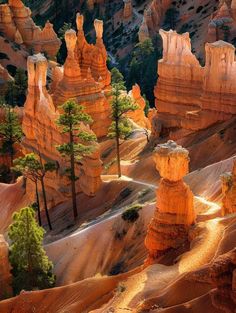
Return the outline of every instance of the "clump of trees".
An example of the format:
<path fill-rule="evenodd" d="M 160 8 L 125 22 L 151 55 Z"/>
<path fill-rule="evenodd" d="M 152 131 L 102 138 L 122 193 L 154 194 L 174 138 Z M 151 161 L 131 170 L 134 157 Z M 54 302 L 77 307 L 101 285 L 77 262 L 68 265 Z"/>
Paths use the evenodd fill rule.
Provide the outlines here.
<path fill-rule="evenodd" d="M 84 112 L 84 107 L 80 105 L 74 100 L 69 100 L 60 107 L 61 113 L 59 118 L 57 122 L 63 134 L 67 134 L 68 141 L 58 146 L 57 145 L 57 149 L 64 158 L 69 161 L 69 166 L 66 171 L 71 182 L 71 187 L 72 203 L 74 218 L 76 220 L 78 216 L 77 204 L 76 199 L 76 182 L 79 178 L 76 174 L 76 165 L 83 157 L 90 155 L 94 151 L 94 147 L 93 143 L 97 140 L 96 136 L 82 127 L 82 123 L 91 124 L 92 120 L 90 116 Z"/>
<path fill-rule="evenodd" d="M 7 103 L 12 106 L 23 106 L 25 102 L 26 98 L 26 94 L 28 82 L 26 73 L 24 69 L 20 68 L 16 69 L 16 74 L 14 75 L 14 79 L 13 81 L 9 81 L 8 84 L 6 93 L 5 97 L 6 103 Z"/>
<path fill-rule="evenodd" d="M 0 123 L 0 131 L 1 149 L 1 153 L 5 154 L 10 156 L 10 161 L 12 167 L 13 164 L 13 160 L 16 153 L 15 146 L 15 144 L 20 142 L 23 136 L 23 134 L 20 122 L 17 114 L 14 110 L 13 108 L 8 105 L 3 105 L 2 108 L 3 109 L 5 114 L 3 122 Z"/>
<path fill-rule="evenodd" d="M 38 155 L 34 153 L 31 153 L 24 156 L 14 160 L 14 170 L 19 173 L 20 173 L 26 178 L 30 179 L 35 185 L 36 203 L 36 207 L 38 211 L 38 215 L 39 225 L 42 225 L 40 209 L 39 194 L 38 187 L 38 183 L 42 184 L 41 185 L 44 207 L 46 214 L 48 225 L 50 230 L 52 230 L 52 226 L 49 214 L 47 200 L 45 185 L 45 177 L 47 173 L 56 170 L 56 166 L 55 162 L 49 162 L 43 163 L 42 159 L 40 154 Z"/>
<path fill-rule="evenodd" d="M 154 87 L 156 83 L 157 79 L 157 61 L 161 58 L 162 52 L 162 45 L 161 40 L 158 35 L 154 40 L 154 44 L 151 39 L 147 39 L 143 42 L 137 44 L 134 49 L 131 61 L 128 75 L 127 82 L 128 89 L 131 89 L 134 84 L 138 83 L 140 87 L 142 92 L 150 102 L 152 105 L 154 102 Z M 157 47 L 155 50 L 154 46 Z"/>
<path fill-rule="evenodd" d="M 37 223 L 34 210 L 30 207 L 27 207 L 20 210 L 20 212 L 13 215 L 13 222 L 9 228 L 8 234 L 11 241 L 9 259 L 12 267 L 13 281 L 13 288 L 14 294 L 19 294 L 21 290 L 32 290 L 50 288 L 54 286 L 56 278 L 53 272 L 53 264 L 49 260 L 43 247 L 44 230 Z"/>
<path fill-rule="evenodd" d="M 131 124 L 124 114 L 129 113 L 127 112 L 136 110 L 139 107 L 134 103 L 132 102 L 131 98 L 127 96 L 122 74 L 116 69 L 112 69 L 112 90 L 111 94 L 112 98 L 111 103 L 112 113 L 111 115 L 112 123 L 109 129 L 108 138 L 114 138 L 116 143 L 117 167 L 118 173 L 118 177 L 121 177 L 120 152 L 120 139 L 126 139 L 130 134 L 132 130 Z"/>

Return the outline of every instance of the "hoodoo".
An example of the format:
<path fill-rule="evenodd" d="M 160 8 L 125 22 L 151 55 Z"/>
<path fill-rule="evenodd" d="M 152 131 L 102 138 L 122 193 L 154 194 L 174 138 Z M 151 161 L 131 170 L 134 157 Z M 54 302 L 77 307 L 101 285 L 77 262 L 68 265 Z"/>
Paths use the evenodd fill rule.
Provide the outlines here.
<path fill-rule="evenodd" d="M 109 99 L 111 75 L 107 68 L 106 62 L 107 56 L 106 50 L 102 40 L 103 32 L 103 25 L 102 21 L 96 20 L 94 24 L 97 36 L 96 45 L 88 44 L 85 38 L 83 30 L 83 16 L 77 13 L 77 27 L 78 31 L 77 36 L 75 30 L 70 30 L 66 32 L 65 37 L 68 53 L 68 54 L 64 67 L 56 67 L 53 71 L 52 85 L 53 101 L 57 107 L 58 106 L 70 98 L 76 99 L 79 103 L 85 107 L 85 111 L 93 118 L 92 130 L 94 131 L 98 138 L 106 135 L 111 122 L 110 119 L 110 110 Z"/>
<path fill-rule="evenodd" d="M 156 210 L 153 218 L 148 228 L 147 235 L 145 241 L 146 248 L 148 249 L 149 255 L 147 262 L 148 264 L 153 262 L 168 250 L 171 249 L 175 249 L 179 247 L 188 240 L 188 228 L 195 223 L 195 215 L 193 205 L 193 194 L 188 186 L 183 181 L 183 177 L 189 172 L 189 160 L 188 151 L 172 141 L 169 141 L 165 144 L 161 144 L 157 146 L 154 152 L 154 160 L 156 164 L 156 167 L 162 177 L 157 192 Z"/>
<path fill-rule="evenodd" d="M 226 173 L 221 176 L 222 184 L 223 199 L 222 202 L 222 215 L 224 215 L 236 213 L 236 161 L 235 159 L 233 168 L 232 173 Z"/>
<path fill-rule="evenodd" d="M 61 44 L 60 40 L 57 36 L 53 29 L 53 25 L 47 21 L 43 29 L 42 29 L 35 24 L 31 17 L 31 12 L 29 8 L 24 6 L 24 3 L 20 0 L 9 0 L 9 4 L 0 4 L 0 30 L 4 35 L 8 39 L 19 44 L 24 44 L 28 49 L 32 49 L 35 53 L 46 52 L 48 56 L 54 58 L 56 56 Z"/>
<path fill-rule="evenodd" d="M 65 177 L 65 170 L 66 166 L 65 162 L 61 157 L 55 147 L 64 142 L 65 138 L 61 135 L 56 122 L 58 118 L 59 114 L 58 108 L 53 101 L 46 87 L 46 76 L 48 65 L 46 58 L 43 55 L 39 54 L 28 57 L 28 93 L 25 105 L 23 120 L 23 129 L 25 136 L 23 143 L 23 148 L 25 152 L 30 152 L 35 151 L 41 154 L 45 160 L 57 161 L 58 165 L 57 172 L 49 174 L 46 183 L 48 191 L 48 199 L 51 205 L 62 202 L 64 198 L 68 196 L 70 191 L 69 182 Z M 78 191 L 81 190 L 89 195 L 94 195 L 100 186 L 101 182 L 100 173 L 101 175 L 101 164 L 98 143 L 93 143 L 96 148 L 93 154 L 87 157 L 80 165 L 80 178 L 77 183 L 78 187 Z M 30 195 L 34 189 L 29 182 L 27 189 Z M 66 37 L 73 36 L 73 32 L 69 31 Z M 34 193 L 32 197 L 34 200 Z M 88 126 L 83 127 L 88 128 Z"/>

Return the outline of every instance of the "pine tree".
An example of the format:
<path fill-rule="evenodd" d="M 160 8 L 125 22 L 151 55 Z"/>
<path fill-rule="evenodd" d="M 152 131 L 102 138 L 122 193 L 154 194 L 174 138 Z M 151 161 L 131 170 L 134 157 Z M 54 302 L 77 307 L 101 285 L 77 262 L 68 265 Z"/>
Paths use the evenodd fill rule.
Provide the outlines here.
<path fill-rule="evenodd" d="M 120 71 L 115 67 L 113 69 L 112 67 L 111 74 L 111 78 L 112 84 L 119 83 L 124 83 L 124 77 Z"/>
<path fill-rule="evenodd" d="M 63 157 L 68 158 L 70 162 L 70 167 L 66 169 L 69 174 L 69 178 L 71 181 L 71 188 L 72 200 L 74 219 L 76 220 L 78 216 L 77 206 L 76 199 L 76 181 L 78 178 L 76 175 L 76 162 L 77 162 L 87 155 L 89 155 L 93 152 L 94 148 L 92 143 L 97 140 L 96 136 L 86 131 L 82 130 L 81 123 L 90 124 L 93 122 L 90 116 L 84 112 L 84 107 L 76 103 L 75 100 L 71 99 L 64 103 L 60 108 L 62 112 L 57 122 L 60 128 L 62 133 L 67 134 L 68 139 L 66 143 L 57 146 L 57 149 Z"/>
<path fill-rule="evenodd" d="M 13 289 L 16 295 L 23 289 L 26 290 L 43 289 L 53 287 L 55 283 L 55 277 L 52 272 L 53 266 L 52 262 L 50 262 L 43 247 L 43 242 L 44 230 L 36 222 L 34 210 L 31 208 L 27 207 L 20 210 L 20 212 L 13 215 L 13 222 L 9 228 L 8 234 L 11 241 L 10 248 L 10 254 L 9 259 L 12 267 L 13 281 Z"/>
<path fill-rule="evenodd" d="M 111 102 L 112 112 L 112 123 L 109 129 L 108 138 L 115 138 L 116 143 L 117 165 L 118 172 L 118 176 L 121 177 L 120 153 L 120 139 L 125 139 L 130 133 L 132 129 L 130 124 L 128 120 L 125 116 L 125 113 L 136 110 L 138 106 L 134 104 L 130 98 L 124 94 L 125 88 L 123 80 L 116 83 L 112 83 L 112 93 L 111 91 L 112 98 Z"/>
<path fill-rule="evenodd" d="M 5 111 L 5 117 L 4 121 L 0 125 L 0 139 L 2 143 L 2 152 L 10 155 L 11 165 L 12 167 L 15 153 L 14 145 L 19 142 L 20 142 L 23 136 L 22 129 L 17 114 L 9 105 L 5 105 L 4 107 Z"/>
<path fill-rule="evenodd" d="M 14 160 L 14 170 L 22 173 L 24 177 L 28 178 L 29 179 L 33 182 L 35 183 L 35 189 L 38 213 L 39 224 L 41 225 L 41 218 L 39 200 L 38 186 L 38 182 L 42 183 L 41 184 L 43 198 L 46 215 L 50 231 L 52 228 L 49 214 L 48 210 L 46 193 L 44 179 L 47 172 L 55 170 L 56 166 L 54 162 L 48 162 L 44 164 L 43 163 L 40 154 L 38 157 L 35 153 L 30 153 L 23 157 L 17 158 L 19 159 Z"/>

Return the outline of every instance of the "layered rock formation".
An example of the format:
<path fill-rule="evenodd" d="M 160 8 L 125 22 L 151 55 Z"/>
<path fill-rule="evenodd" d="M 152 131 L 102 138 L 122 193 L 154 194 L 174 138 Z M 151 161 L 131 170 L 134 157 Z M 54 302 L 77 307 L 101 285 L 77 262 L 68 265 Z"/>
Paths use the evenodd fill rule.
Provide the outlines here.
<path fill-rule="evenodd" d="M 11 281 L 10 266 L 8 258 L 8 245 L 3 236 L 4 235 L 0 235 L 0 300 L 1 300 L 8 297 L 12 295 Z"/>
<path fill-rule="evenodd" d="M 54 102 L 46 87 L 46 76 L 48 65 L 46 58 L 40 54 L 28 57 L 28 93 L 24 109 L 23 124 L 23 130 L 25 137 L 23 144 L 24 152 L 30 152 L 35 151 L 41 153 L 43 160 L 47 160 L 56 161 L 58 167 L 56 172 L 48 174 L 46 180 L 48 200 L 51 206 L 63 201 L 69 195 L 70 189 L 69 181 L 66 177 L 65 170 L 68 165 L 66 161 L 61 157 L 56 149 L 56 146 L 68 140 L 65 135 L 61 134 L 56 123 L 59 113 L 57 106 Z M 100 173 L 101 175 L 101 164 L 98 144 L 94 143 L 95 149 L 94 153 L 82 160 L 78 166 L 77 171 L 79 178 L 77 185 L 77 190 L 82 191 L 89 195 L 94 195 L 100 186 L 101 182 Z M 27 187 L 27 191 L 34 199 L 34 189 L 28 181 Z M 66 36 L 68 48 L 70 45 L 69 37 L 74 35 L 73 31 L 68 31 Z M 65 75 L 70 72 L 71 66 L 65 66 Z M 90 131 L 87 125 L 82 126 L 88 131 Z M 93 96 L 90 101 L 94 104 Z M 70 58 L 70 49 L 69 54 L 68 58 Z"/>
<path fill-rule="evenodd" d="M 132 99 L 133 103 L 137 105 L 138 107 L 139 108 L 134 111 L 131 111 L 126 114 L 127 117 L 131 119 L 138 125 L 143 128 L 147 129 L 151 129 L 151 124 L 149 120 L 145 115 L 144 108 L 145 110 L 146 103 L 144 98 L 142 97 L 140 88 L 138 84 L 135 84 L 132 88 L 132 89 L 128 94 L 128 96 Z"/>
<path fill-rule="evenodd" d="M 90 114 L 93 120 L 92 129 L 98 137 L 106 136 L 111 122 L 110 117 L 110 108 L 109 99 L 111 75 L 106 66 L 107 53 L 102 40 L 103 30 L 103 22 L 96 19 L 94 23 L 97 36 L 96 45 L 92 45 L 88 44 L 85 38 L 83 30 L 83 16 L 79 14 L 77 16 L 77 22 L 78 34 L 73 30 L 68 31 L 65 36 L 67 46 L 68 54 L 66 61 L 63 68 L 56 67 L 53 71 L 52 83 L 53 101 L 56 106 L 60 105 L 70 98 L 75 98 L 78 102 L 84 106 L 87 113 Z"/>
<path fill-rule="evenodd" d="M 193 195 L 190 189 L 183 181 L 183 177 L 188 173 L 189 161 L 188 151 L 172 141 L 169 141 L 165 144 L 161 144 L 156 147 L 154 154 L 154 160 L 156 164 L 156 167 L 162 177 L 157 192 L 157 197 L 156 210 L 153 218 L 148 228 L 145 244 L 149 254 L 148 263 L 151 263 L 161 255 L 170 249 L 175 249 L 179 247 L 188 240 L 188 230 L 191 225 L 194 224 L 195 216 L 193 205 Z"/>
<path fill-rule="evenodd" d="M 235 313 L 236 303 L 236 249 L 234 249 L 229 252 L 220 256 L 208 265 L 207 265 L 192 275 L 195 281 L 200 282 L 206 282 L 211 284 L 215 288 L 211 291 L 210 295 L 213 306 L 221 312 Z"/>
<path fill-rule="evenodd" d="M 0 30 L 4 35 L 8 39 L 18 44 L 24 44 L 28 49 L 32 49 L 36 53 L 42 52 L 46 52 L 48 56 L 54 58 L 60 48 L 61 42 L 54 31 L 51 23 L 47 22 L 42 30 L 37 26 L 36 26 L 31 17 L 31 12 L 29 8 L 25 7 L 21 0 L 9 0 L 9 4 L 4 4 L 0 5 Z"/>
<path fill-rule="evenodd" d="M 236 213 L 236 160 L 235 160 L 233 168 L 232 173 L 226 173 L 221 176 L 222 184 L 222 191 L 223 195 L 222 206 L 222 215 L 233 214 L 231 213 Z"/>
<path fill-rule="evenodd" d="M 206 63 L 205 67 L 201 67 L 198 61 L 191 51 L 191 45 L 188 33 L 180 35 L 173 31 L 168 32 L 161 30 L 160 33 L 163 40 L 163 59 L 159 61 L 158 70 L 159 77 L 158 84 L 155 89 L 156 103 L 156 107 L 158 111 L 158 116 L 159 122 L 164 130 L 168 133 L 173 130 L 182 129 L 193 131 L 205 128 L 219 121 L 223 121 L 231 118 L 236 112 L 235 98 L 236 94 L 236 87 L 235 78 L 236 74 L 235 49 L 231 44 L 221 41 L 206 44 Z"/>

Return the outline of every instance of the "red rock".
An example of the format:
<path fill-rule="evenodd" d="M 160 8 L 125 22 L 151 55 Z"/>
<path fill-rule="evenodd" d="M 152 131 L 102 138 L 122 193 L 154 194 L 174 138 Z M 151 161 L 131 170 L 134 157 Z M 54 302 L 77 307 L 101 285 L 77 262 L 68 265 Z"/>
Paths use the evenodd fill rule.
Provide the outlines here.
<path fill-rule="evenodd" d="M 127 117 L 133 120 L 136 124 L 142 128 L 149 129 L 151 129 L 151 124 L 149 120 L 145 115 L 144 108 L 145 110 L 146 103 L 144 98 L 142 97 L 140 88 L 138 84 L 135 84 L 132 88 L 132 89 L 128 94 L 128 96 L 132 99 L 133 103 L 137 105 L 138 107 L 139 108 L 134 111 L 131 111 L 126 114 Z"/>
<path fill-rule="evenodd" d="M 232 172 L 233 173 L 226 173 L 221 176 L 222 184 L 222 191 L 223 195 L 222 206 L 222 215 L 224 215 L 236 213 L 236 161 L 234 162 L 234 166 Z"/>
<path fill-rule="evenodd" d="M 231 44 L 221 41 L 210 44 L 206 44 L 206 66 L 202 68 L 198 61 L 191 51 L 191 45 L 188 33 L 180 35 L 173 31 L 166 32 L 161 30 L 160 33 L 163 40 L 163 59 L 159 61 L 158 70 L 159 77 L 158 84 L 155 89 L 156 103 L 159 125 L 158 127 L 168 131 L 182 129 L 194 131 L 205 128 L 219 121 L 223 121 L 231 118 L 236 112 L 236 108 L 234 99 L 236 94 L 235 72 L 236 64 L 234 60 L 234 53 L 235 49 Z"/>
<path fill-rule="evenodd" d="M 168 141 L 168 143 L 157 146 L 154 153 L 154 159 L 157 169 L 162 177 L 157 192 L 157 197 L 156 210 L 154 216 L 149 225 L 145 242 L 146 247 L 149 252 L 149 257 L 146 263 L 151 263 L 168 250 L 177 248 L 187 241 L 189 226 L 195 223 L 195 215 L 193 205 L 193 195 L 189 187 L 183 182 L 183 178 L 188 172 L 188 166 L 189 162 L 188 151 L 172 141 Z"/>
<path fill-rule="evenodd" d="M 12 282 L 10 271 L 10 266 L 8 258 L 8 245 L 3 236 L 4 235 L 0 235 L 0 300 L 1 300 L 8 297 L 12 295 L 11 280 Z"/>
<path fill-rule="evenodd" d="M 54 68 L 51 87 L 53 94 L 53 101 L 57 106 L 63 103 L 70 98 L 75 98 L 79 103 L 85 107 L 85 111 L 91 116 L 93 120 L 92 129 L 98 137 L 103 137 L 107 135 L 109 127 L 111 123 L 110 116 L 111 110 L 109 102 L 110 82 L 110 73 L 107 68 L 106 63 L 107 54 L 102 40 L 103 30 L 103 25 L 102 21 L 95 20 L 95 26 L 97 37 L 97 42 L 95 46 L 88 44 L 84 36 L 83 27 L 83 16 L 79 14 L 77 16 L 77 24 L 78 32 L 77 37 L 75 31 L 71 30 L 67 31 L 65 37 L 68 51 L 68 55 L 63 69 L 58 67 Z"/>
<path fill-rule="evenodd" d="M 132 17 L 133 9 L 132 4 L 132 0 L 123 0 L 124 4 L 123 18 L 124 17 L 126 19 L 128 19 Z"/>
<path fill-rule="evenodd" d="M 70 183 L 65 174 L 65 169 L 68 165 L 66 161 L 62 158 L 56 149 L 56 146 L 66 141 L 66 135 L 61 134 L 56 123 L 59 115 L 58 109 L 53 100 L 46 87 L 46 76 L 48 64 L 46 58 L 40 54 L 28 57 L 28 93 L 24 109 L 23 124 L 23 129 L 25 136 L 23 143 L 23 149 L 25 153 L 36 151 L 40 152 L 44 160 L 56 161 L 58 165 L 58 171 L 48 174 L 46 179 L 47 197 L 51 207 L 63 201 L 70 196 Z M 85 158 L 77 168 L 80 178 L 77 183 L 77 191 L 80 192 L 82 191 L 90 196 L 95 194 L 101 184 L 101 163 L 98 143 L 94 143 L 95 149 L 93 154 Z M 34 187 L 28 180 L 27 185 L 27 192 L 34 201 Z M 69 40 L 74 37 L 71 30 L 67 35 L 69 50 L 73 45 L 73 41 Z M 65 71 L 65 73 L 71 73 L 70 66 Z M 88 126 L 84 126 L 87 131 L 91 131 Z M 71 58 L 70 50 L 68 58 Z"/>
<path fill-rule="evenodd" d="M 9 4 L 4 4 L 0 5 L 0 30 L 4 35 L 7 38 L 19 44 L 24 44 L 29 49 L 33 49 L 35 53 L 42 52 L 46 52 L 48 56 L 54 58 L 60 48 L 61 42 L 57 36 L 53 29 L 53 25 L 48 22 L 46 23 L 44 28 L 41 31 L 40 27 L 36 26 L 31 17 L 31 12 L 29 8 L 24 6 L 23 2 L 20 0 L 9 0 Z"/>

